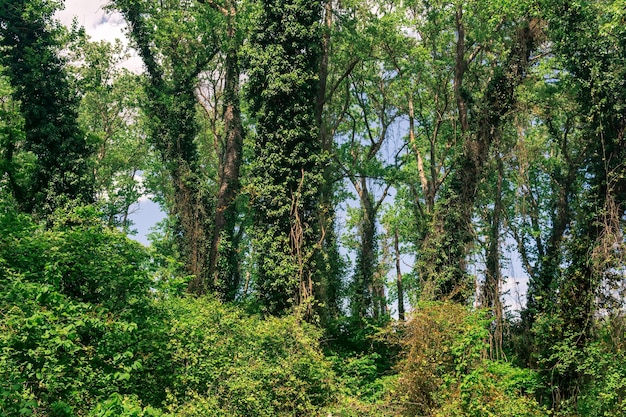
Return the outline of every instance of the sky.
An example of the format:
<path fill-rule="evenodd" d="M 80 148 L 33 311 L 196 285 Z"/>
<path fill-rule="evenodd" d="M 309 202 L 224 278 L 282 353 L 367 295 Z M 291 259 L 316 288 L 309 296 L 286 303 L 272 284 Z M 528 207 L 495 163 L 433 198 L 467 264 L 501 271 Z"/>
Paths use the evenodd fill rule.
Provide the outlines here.
<path fill-rule="evenodd" d="M 90 37 L 92 41 L 106 41 L 113 42 L 117 39 L 121 39 L 124 43 L 128 43 L 125 33 L 125 22 L 120 14 L 109 12 L 104 9 L 109 0 L 65 0 L 65 10 L 57 12 L 56 16 L 65 26 L 70 26 L 75 18 L 79 25 L 84 27 L 86 32 Z M 160 209 L 159 205 L 150 200 L 148 196 L 144 196 L 131 209 L 130 219 L 134 222 L 133 228 L 138 232 L 130 237 L 146 245 L 148 244 L 147 235 L 152 227 L 165 216 Z M 123 65 L 132 70 L 139 72 L 142 67 L 141 60 L 135 56 Z"/>
<path fill-rule="evenodd" d="M 57 13 L 57 18 L 66 25 L 70 26 L 75 16 L 79 24 L 84 27 L 87 32 L 95 41 L 105 40 L 114 41 L 116 38 L 125 39 L 123 31 L 125 25 L 121 15 L 105 11 L 104 8 L 109 1 L 103 0 L 65 0 L 65 9 Z"/>
<path fill-rule="evenodd" d="M 106 41 L 113 42 L 117 39 L 123 40 L 124 44 L 129 44 L 125 32 L 126 24 L 121 14 L 104 10 L 110 0 L 65 0 L 65 9 L 57 12 L 56 16 L 61 22 L 67 26 L 71 26 L 74 19 L 82 26 L 90 37 L 92 41 Z M 142 64 L 141 60 L 138 56 L 134 55 L 122 65 L 133 71 L 138 72 L 142 72 Z"/>

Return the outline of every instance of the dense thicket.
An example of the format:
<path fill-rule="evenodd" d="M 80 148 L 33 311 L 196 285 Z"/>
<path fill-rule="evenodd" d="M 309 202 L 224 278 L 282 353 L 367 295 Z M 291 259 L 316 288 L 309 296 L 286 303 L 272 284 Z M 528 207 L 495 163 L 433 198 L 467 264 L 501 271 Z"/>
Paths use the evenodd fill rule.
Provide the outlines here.
<path fill-rule="evenodd" d="M 626 133 L 626 4 L 622 1 L 447 1 L 171 0 L 116 0 L 108 7 L 125 18 L 130 49 L 144 62 L 140 74 L 121 67 L 129 51 L 121 43 L 91 42 L 83 30 L 63 28 L 53 17 L 63 2 L 48 0 L 0 1 L 0 415 L 103 416 L 412 416 L 617 416 L 626 413 L 625 299 Z M 130 239 L 134 203 L 143 196 L 158 202 L 166 216 L 144 247 Z"/>

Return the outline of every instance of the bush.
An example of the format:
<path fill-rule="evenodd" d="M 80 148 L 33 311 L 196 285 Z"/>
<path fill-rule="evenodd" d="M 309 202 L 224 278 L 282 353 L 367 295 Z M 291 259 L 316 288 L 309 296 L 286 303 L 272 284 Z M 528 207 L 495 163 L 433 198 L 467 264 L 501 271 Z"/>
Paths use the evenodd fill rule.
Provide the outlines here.
<path fill-rule="evenodd" d="M 538 404 L 531 396 L 538 384 L 536 375 L 531 370 L 523 370 L 502 362 L 495 362 L 485 359 L 489 320 L 482 311 L 471 311 L 461 305 L 449 303 L 431 303 L 418 306 L 410 320 L 395 332 L 402 347 L 404 356 L 397 367 L 399 374 L 397 390 L 406 415 L 493 417 L 500 416 L 520 417 L 545 415 Z"/>
<path fill-rule="evenodd" d="M 577 369 L 582 377 L 580 392 L 576 400 L 576 405 L 570 405 L 568 412 L 572 415 L 576 415 L 592 417 L 609 417 L 626 415 L 626 344 L 624 340 L 624 318 L 620 316 L 607 316 L 604 321 L 598 324 L 598 340 L 588 344 L 584 349 L 583 358 L 578 364 Z"/>
<path fill-rule="evenodd" d="M 132 374 L 141 369 L 141 360 L 132 349 L 137 324 L 112 317 L 107 311 L 89 304 L 74 301 L 47 285 L 25 281 L 21 276 L 6 270 L 0 272 L 0 314 L 3 318 L 0 327 L 0 379 L 2 383 L 0 395 L 0 410 L 4 416 L 43 414 L 55 416 L 74 416 L 74 410 L 86 410 L 96 402 L 116 391 L 127 388 Z"/>
<path fill-rule="evenodd" d="M 100 305 L 112 312 L 121 312 L 134 309 L 137 303 L 146 300 L 151 283 L 146 267 L 149 259 L 146 249 L 138 243 L 127 238 L 123 233 L 105 226 L 99 218 L 99 213 L 90 207 L 83 207 L 69 213 L 57 216 L 54 225 L 49 229 L 44 229 L 35 225 L 25 216 L 10 212 L 0 215 L 0 258 L 14 271 L 19 273 L 29 281 L 52 286 L 55 290 L 77 301 Z"/>
<path fill-rule="evenodd" d="M 149 407 L 142 407 L 141 403 L 136 396 L 123 396 L 119 394 L 114 394 L 97 405 L 88 415 L 90 417 L 166 417 L 166 415 L 159 410 Z"/>
<path fill-rule="evenodd" d="M 117 392 L 135 392 L 146 385 L 140 382 L 144 360 L 148 356 L 139 350 L 147 331 L 145 324 L 152 313 L 149 288 L 150 281 L 143 264 L 148 260 L 144 249 L 118 232 L 104 227 L 92 208 L 81 209 L 57 219 L 58 223 L 47 230 L 35 224 L 27 217 L 4 207 L 0 215 L 0 336 L 0 410 L 3 415 L 38 415 L 65 416 L 80 415 L 100 401 Z"/>
<path fill-rule="evenodd" d="M 164 305 L 169 315 L 169 341 L 168 346 L 171 356 L 170 368 L 174 376 L 170 391 L 170 410 L 195 416 L 193 409 L 217 402 L 226 416 L 251 416 L 310 415 L 334 399 L 335 388 L 333 384 L 334 375 L 329 364 L 322 355 L 318 345 L 319 330 L 299 321 L 297 316 L 260 319 L 246 315 L 209 298 L 196 298 L 165 299 Z"/>

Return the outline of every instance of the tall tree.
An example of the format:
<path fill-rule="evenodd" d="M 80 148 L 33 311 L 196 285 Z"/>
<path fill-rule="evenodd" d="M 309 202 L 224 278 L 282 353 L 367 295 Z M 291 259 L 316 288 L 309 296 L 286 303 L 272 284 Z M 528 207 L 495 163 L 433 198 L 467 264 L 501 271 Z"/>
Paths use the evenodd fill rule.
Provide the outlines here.
<path fill-rule="evenodd" d="M 24 121 L 19 108 L 19 103 L 12 99 L 13 91 L 10 81 L 0 66 L 0 171 L 2 175 L 1 185 L 3 197 L 9 197 L 14 195 L 14 191 L 26 185 L 17 183 L 25 181 L 22 177 L 25 173 L 14 159 L 19 151 L 19 144 L 23 142 L 24 131 L 23 126 Z"/>
<path fill-rule="evenodd" d="M 492 163 L 488 165 L 492 175 L 487 178 L 488 188 L 485 192 L 487 199 L 487 206 L 480 211 L 485 223 L 486 235 L 484 248 L 485 260 L 485 266 L 483 283 L 478 296 L 478 303 L 481 307 L 490 309 L 492 314 L 492 332 L 490 342 L 490 349 L 491 357 L 495 359 L 501 359 L 503 355 L 504 310 L 501 291 L 503 280 L 501 262 L 502 254 L 501 245 L 502 247 L 504 204 L 503 198 L 505 185 L 504 147 L 501 139 L 497 138 L 492 151 Z"/>
<path fill-rule="evenodd" d="M 431 232 L 432 220 L 436 204 L 448 185 L 449 175 L 455 170 L 455 159 L 460 151 L 461 137 L 455 105 L 453 86 L 455 51 L 451 46 L 455 44 L 455 34 L 454 16 L 450 12 L 450 2 L 429 2 L 415 1 L 406 3 L 401 7 L 396 5 L 391 18 L 387 12 L 387 26 L 395 27 L 395 31 L 385 30 L 376 38 L 381 40 L 381 49 L 387 71 L 395 76 L 394 93 L 390 95 L 391 103 L 398 110 L 405 136 L 402 145 L 398 147 L 399 169 L 395 176 L 395 202 L 399 217 L 387 226 L 389 235 L 397 225 L 402 225 L 402 232 L 398 237 L 420 261 L 420 255 L 428 250 L 425 243 Z M 414 277 L 419 276 L 419 261 L 410 274 L 405 274 L 404 286 L 413 303 L 429 293 L 427 282 L 423 280 L 418 284 Z"/>
<path fill-rule="evenodd" d="M 356 192 L 359 208 L 357 216 L 358 242 L 356 249 L 356 266 L 350 292 L 352 316 L 356 318 L 379 317 L 386 312 L 384 284 L 378 275 L 378 249 L 377 226 L 380 209 L 392 185 L 391 176 L 394 160 L 386 161 L 380 155 L 383 147 L 388 141 L 391 130 L 398 117 L 397 109 L 390 104 L 390 86 L 395 80 L 386 71 L 379 69 L 380 61 L 372 59 L 366 62 L 361 62 L 349 76 L 350 84 L 348 102 L 343 117 L 345 121 L 335 133 L 347 139 L 338 138 L 338 164 Z"/>
<path fill-rule="evenodd" d="M 75 54 L 72 64 L 73 70 L 79 80 L 78 84 L 81 100 L 79 111 L 79 121 L 82 129 L 86 132 L 89 142 L 94 145 L 93 166 L 97 202 L 110 226 L 118 226 L 129 231 L 131 208 L 145 192 L 139 175 L 146 170 L 150 150 L 143 129 L 143 119 L 139 103 L 143 100 L 142 87 L 142 77 L 122 67 L 122 63 L 127 57 L 127 52 L 119 40 L 113 44 L 105 41 L 93 42 L 82 36 L 72 50 Z"/>
<path fill-rule="evenodd" d="M 453 84 L 461 143 L 461 150 L 456 158 L 445 192 L 435 206 L 432 228 L 425 240 L 419 263 L 420 277 L 428 288 L 429 298 L 449 298 L 458 302 L 466 302 L 471 295 L 474 287 L 467 272 L 467 259 L 474 237 L 472 221 L 478 187 L 484 176 L 484 171 L 491 147 L 495 139 L 500 136 L 504 121 L 513 109 L 516 101 L 515 89 L 524 78 L 528 67 L 530 54 L 537 42 L 541 32 L 537 22 L 524 19 L 506 23 L 511 37 L 504 39 L 503 45 L 494 45 L 494 40 L 485 37 L 477 25 L 487 17 L 482 9 L 479 13 L 476 8 L 481 2 L 468 4 L 460 3 L 455 5 L 455 21 L 456 43 Z M 469 77 L 473 71 L 486 71 L 491 75 L 482 78 L 482 83 L 472 88 Z M 486 60 L 487 55 L 498 53 L 494 59 Z M 470 36 L 470 29 L 479 31 Z M 481 66 L 488 63 L 487 69 Z"/>
<path fill-rule="evenodd" d="M 622 280 L 624 246 L 623 235 L 623 214 L 626 203 L 626 169 L 623 162 L 626 157 L 626 117 L 624 113 L 626 95 L 622 86 L 625 75 L 626 45 L 623 41 L 625 33 L 623 25 L 625 14 L 622 1 L 573 2 L 547 1 L 545 13 L 556 59 L 562 66 L 564 75 L 555 75 L 555 82 L 564 84 L 572 94 L 574 106 L 582 116 L 567 130 L 559 129 L 559 133 L 565 132 L 579 139 L 577 156 L 563 181 L 565 185 L 575 184 L 571 178 L 578 178 L 580 199 L 565 201 L 559 214 L 567 220 L 560 222 L 564 229 L 556 235 L 562 259 L 555 268 L 544 270 L 540 280 L 532 283 L 531 295 L 539 294 L 529 306 L 541 313 L 532 324 L 538 345 L 540 362 L 546 369 L 555 368 L 551 373 L 545 373 L 552 394 L 559 398 L 576 400 L 585 376 L 577 363 L 595 334 L 597 310 L 608 306 L 602 301 L 614 296 L 611 289 L 617 281 Z M 535 302 L 541 292 L 549 294 L 549 304 Z M 572 189 L 563 189 L 566 198 L 573 194 Z M 563 137 L 563 145 L 571 147 L 566 141 L 569 137 Z M 545 289 L 546 283 L 553 284 Z"/>
<path fill-rule="evenodd" d="M 189 290 L 199 295 L 212 290 L 213 280 L 209 273 L 209 259 L 211 236 L 211 216 L 213 203 L 207 188 L 210 182 L 207 169 L 202 166 L 195 141 L 198 134 L 196 90 L 199 75 L 218 52 L 217 34 L 212 29 L 212 23 L 223 16 L 208 6 L 197 7 L 186 2 L 170 1 L 157 4 L 150 2 L 119 0 L 112 4 L 120 10 L 129 24 L 130 35 L 143 60 L 147 74 L 146 94 L 147 98 L 145 109 L 151 121 L 150 140 L 159 154 L 171 180 L 173 193 L 167 200 L 167 207 L 175 218 L 180 231 L 180 246 L 187 270 L 193 277 L 189 284 Z"/>
<path fill-rule="evenodd" d="M 200 3 L 206 3 L 224 15 L 226 22 L 224 60 L 224 74 L 222 112 L 223 132 L 218 151 L 218 188 L 209 257 L 209 274 L 213 279 L 212 285 L 225 300 L 234 300 L 240 285 L 239 255 L 236 227 L 238 213 L 236 203 L 241 186 L 240 177 L 240 169 L 243 158 L 243 129 L 240 100 L 240 82 L 241 72 L 239 55 L 245 36 L 241 21 L 241 11 L 236 0 L 226 0 L 223 5 L 207 0 L 201 0 Z"/>
<path fill-rule="evenodd" d="M 318 95 L 320 62 L 322 54 L 321 9 L 319 2 L 307 0 L 287 0 L 271 1 L 265 0 L 260 2 L 256 29 L 250 40 L 248 68 L 249 77 L 247 95 L 255 122 L 256 138 L 254 149 L 255 158 L 251 185 L 254 226 L 253 232 L 258 271 L 256 281 L 259 298 L 269 313 L 279 314 L 294 305 L 304 304 L 310 308 L 319 288 L 320 276 L 316 255 L 323 240 L 318 214 L 318 201 L 323 180 L 322 171 L 326 163 L 319 137 L 319 127 L 316 121 L 316 100 Z"/>
<path fill-rule="evenodd" d="M 324 0 L 323 5 L 323 19 L 322 52 L 319 70 L 319 88 L 316 100 L 316 123 L 319 128 L 319 139 L 323 151 L 329 159 L 323 170 L 323 181 L 320 196 L 319 213 L 320 229 L 324 238 L 318 260 L 320 267 L 321 279 L 318 298 L 324 308 L 320 310 L 322 323 L 327 324 L 333 319 L 338 319 L 340 312 L 339 300 L 342 284 L 343 265 L 339 253 L 335 219 L 336 215 L 335 208 L 336 193 L 339 181 L 336 167 L 330 157 L 334 153 L 333 129 L 328 116 L 330 105 L 333 99 L 336 86 L 330 84 L 332 80 L 330 75 L 331 61 L 333 57 L 332 48 L 337 29 L 337 25 L 335 17 L 335 0 Z"/>
<path fill-rule="evenodd" d="M 4 49 L 0 60 L 13 88 L 13 98 L 19 103 L 24 122 L 24 140 L 18 144 L 14 137 L 6 145 L 12 149 L 7 154 L 13 167 L 6 172 L 13 178 L 9 181 L 14 196 L 21 210 L 46 216 L 56 209 L 71 204 L 91 203 L 94 199 L 93 178 L 88 161 L 91 151 L 84 134 L 80 130 L 77 119 L 79 98 L 67 74 L 65 60 L 60 52 L 63 46 L 63 31 L 60 25 L 53 20 L 53 15 L 60 6 L 59 2 L 44 0 L 32 0 L 19 2 L 0 1 L 0 46 Z M 22 166 L 24 181 L 19 181 L 15 176 L 16 154 L 19 150 L 27 160 L 32 160 L 32 167 Z"/>
<path fill-rule="evenodd" d="M 519 138 L 515 147 L 515 155 L 508 169 L 515 188 L 510 200 L 514 213 L 507 211 L 507 227 L 517 243 L 517 249 L 521 256 L 522 265 L 529 277 L 529 284 L 526 307 L 523 313 L 524 321 L 529 329 L 537 317 L 551 313 L 556 303 L 557 288 L 562 277 L 562 266 L 565 260 L 567 236 L 574 219 L 575 209 L 579 204 L 582 184 L 579 174 L 583 166 L 587 148 L 583 133 L 580 129 L 582 118 L 571 87 L 570 75 L 562 73 L 557 81 L 553 69 L 559 65 L 554 59 L 548 59 L 538 68 L 533 78 L 550 80 L 546 82 L 538 82 L 527 104 L 532 110 L 528 112 L 528 117 L 518 116 L 515 123 Z M 551 152 L 545 154 L 547 147 Z"/>

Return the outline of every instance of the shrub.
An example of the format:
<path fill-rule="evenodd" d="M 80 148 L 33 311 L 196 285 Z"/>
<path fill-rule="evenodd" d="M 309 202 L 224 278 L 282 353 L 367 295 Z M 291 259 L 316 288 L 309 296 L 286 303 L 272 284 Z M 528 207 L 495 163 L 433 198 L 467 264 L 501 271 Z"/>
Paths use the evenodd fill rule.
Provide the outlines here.
<path fill-rule="evenodd" d="M 119 394 L 112 394 L 110 397 L 96 405 L 96 407 L 87 415 L 90 417 L 167 417 L 162 411 L 149 407 L 143 407 L 136 396 L 123 396 Z"/>
<path fill-rule="evenodd" d="M 528 395 L 533 393 L 537 385 L 537 377 L 532 371 L 516 368 L 507 363 L 485 360 L 488 321 L 482 311 L 471 311 L 461 305 L 449 303 L 430 303 L 419 305 L 408 322 L 396 332 L 399 342 L 403 348 L 403 357 L 397 367 L 399 374 L 397 390 L 406 415 L 494 417 L 499 416 L 519 417 L 544 415 L 536 401 Z"/>
<path fill-rule="evenodd" d="M 333 373 L 318 346 L 319 330 L 299 321 L 297 316 L 261 319 L 249 316 L 209 298 L 189 298 L 164 300 L 164 305 L 169 313 L 169 346 L 171 357 L 170 367 L 174 377 L 170 390 L 170 410 L 195 415 L 191 410 L 216 401 L 225 413 L 232 416 L 250 416 L 311 415 L 334 398 Z"/>
<path fill-rule="evenodd" d="M 0 410 L 5 416 L 42 414 L 54 416 L 80 415 L 100 401 L 117 392 L 136 392 L 147 384 L 141 383 L 145 354 L 141 349 L 141 340 L 146 339 L 146 322 L 152 313 L 149 288 L 150 281 L 143 265 L 147 258 L 145 250 L 117 231 L 104 227 L 92 208 L 84 208 L 57 218 L 57 224 L 47 230 L 35 224 L 27 217 L 4 207 L 0 215 L 0 329 Z"/>
<path fill-rule="evenodd" d="M 624 329 L 623 316 L 607 316 L 603 322 L 598 323 L 598 340 L 588 344 L 584 349 L 583 358 L 578 364 L 577 370 L 581 374 L 583 379 L 575 407 L 570 407 L 569 413 L 592 417 L 609 417 L 626 415 L 626 343 L 624 343 Z"/>
<path fill-rule="evenodd" d="M 41 414 L 55 416 L 74 416 L 74 410 L 85 410 L 101 399 L 116 391 L 126 389 L 133 374 L 141 368 L 141 360 L 132 349 L 136 324 L 113 317 L 107 311 L 89 304 L 74 301 L 47 285 L 25 281 L 21 276 L 6 270 L 0 272 L 0 314 L 3 318 L 0 327 L 0 379 L 2 383 L 0 395 L 0 410 L 2 415 L 8 416 Z"/>
<path fill-rule="evenodd" d="M 66 214 L 58 215 L 55 224 L 48 230 L 36 226 L 24 216 L 9 212 L 0 216 L 0 231 L 4 232 L 0 238 L 0 256 L 11 269 L 19 273 L 29 281 L 52 286 L 55 290 L 77 301 L 100 305 L 112 312 L 121 312 L 137 308 L 136 304 L 146 300 L 151 283 L 147 271 L 148 255 L 146 250 L 138 243 L 127 238 L 123 233 L 107 227 L 101 222 L 97 211 L 89 206 Z"/>

